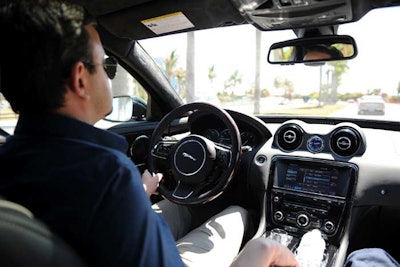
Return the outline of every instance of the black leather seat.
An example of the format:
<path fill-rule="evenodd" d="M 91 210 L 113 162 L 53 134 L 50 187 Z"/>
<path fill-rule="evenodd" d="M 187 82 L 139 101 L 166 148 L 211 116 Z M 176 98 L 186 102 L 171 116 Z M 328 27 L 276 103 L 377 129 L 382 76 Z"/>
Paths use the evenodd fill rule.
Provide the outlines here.
<path fill-rule="evenodd" d="M 6 200 L 0 199 L 0 267 L 20 267 L 35 266 L 46 267 L 50 266 L 59 267 L 81 267 L 86 266 L 76 253 L 66 244 L 62 240 L 56 236 L 42 223 L 34 218 L 30 211 L 20 205 Z"/>

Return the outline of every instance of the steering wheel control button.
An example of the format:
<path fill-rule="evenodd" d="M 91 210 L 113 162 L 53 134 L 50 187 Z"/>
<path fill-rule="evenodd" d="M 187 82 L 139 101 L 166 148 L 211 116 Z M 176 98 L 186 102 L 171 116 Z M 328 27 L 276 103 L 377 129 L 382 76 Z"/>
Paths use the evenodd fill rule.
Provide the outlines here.
<path fill-rule="evenodd" d="M 217 156 L 218 164 L 225 167 L 228 166 L 230 159 L 230 151 L 226 150 L 217 150 Z"/>
<path fill-rule="evenodd" d="M 157 157 L 161 158 L 166 159 L 169 154 L 175 143 L 173 142 L 167 142 L 163 141 L 159 143 L 154 147 L 152 154 Z"/>

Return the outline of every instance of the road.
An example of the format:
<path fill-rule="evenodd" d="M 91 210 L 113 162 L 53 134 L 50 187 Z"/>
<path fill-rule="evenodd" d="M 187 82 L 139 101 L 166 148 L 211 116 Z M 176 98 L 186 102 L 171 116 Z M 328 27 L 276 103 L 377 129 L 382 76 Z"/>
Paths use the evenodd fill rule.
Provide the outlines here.
<path fill-rule="evenodd" d="M 400 104 L 394 104 L 386 103 L 385 106 L 386 110 L 384 115 L 358 115 L 357 103 L 342 103 L 345 106 L 339 110 L 334 112 L 330 115 L 331 117 L 348 118 L 355 118 L 373 120 L 379 120 L 396 121 L 400 122 Z M 265 98 L 261 99 L 260 108 L 260 114 L 267 114 L 273 111 L 275 112 L 280 110 L 309 107 L 315 106 L 318 103 L 305 103 L 299 99 L 292 100 L 292 101 L 283 105 L 281 103 L 283 98 Z M 240 104 L 230 103 L 228 108 L 249 114 L 252 114 L 254 110 L 254 103 L 251 101 L 247 101 L 243 106 L 243 101 L 241 101 Z"/>
<path fill-rule="evenodd" d="M 360 119 L 379 120 L 396 121 L 400 122 L 400 104 L 394 104 L 386 103 L 385 106 L 385 115 L 357 115 L 358 111 L 356 102 L 351 104 L 347 104 L 344 108 L 333 113 L 333 114 L 330 115 L 335 117 L 350 118 L 358 118 Z"/>
<path fill-rule="evenodd" d="M 297 108 L 314 105 L 317 103 L 310 104 L 312 103 L 306 104 L 302 99 L 294 99 L 289 102 L 285 102 L 282 97 L 270 97 L 266 98 L 260 98 L 260 114 L 267 114 L 273 111 L 275 112 L 281 110 L 293 108 Z M 224 106 L 225 108 L 234 110 L 248 114 L 253 114 L 254 110 L 254 101 L 249 99 L 245 100 L 242 100 L 234 102 L 230 102 Z"/>

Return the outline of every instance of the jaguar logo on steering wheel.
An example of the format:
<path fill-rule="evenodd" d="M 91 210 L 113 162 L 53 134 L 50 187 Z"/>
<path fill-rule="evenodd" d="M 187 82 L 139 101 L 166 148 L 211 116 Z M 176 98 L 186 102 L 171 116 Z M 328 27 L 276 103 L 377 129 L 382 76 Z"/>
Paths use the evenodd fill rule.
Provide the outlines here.
<path fill-rule="evenodd" d="M 182 155 L 184 158 L 187 158 L 193 161 L 197 161 L 198 160 L 191 155 L 189 153 L 183 152 Z"/>

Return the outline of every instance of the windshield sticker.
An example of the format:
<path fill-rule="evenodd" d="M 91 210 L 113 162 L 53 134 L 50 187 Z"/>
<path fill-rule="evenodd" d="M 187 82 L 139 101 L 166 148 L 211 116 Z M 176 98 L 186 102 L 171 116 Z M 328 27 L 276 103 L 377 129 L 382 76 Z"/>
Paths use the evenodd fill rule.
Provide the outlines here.
<path fill-rule="evenodd" d="M 142 25 L 143 24 L 152 31 L 156 34 L 162 34 L 170 32 L 177 31 L 190 28 L 193 28 L 194 26 L 185 15 L 181 12 L 177 12 L 169 14 L 141 21 Z"/>

